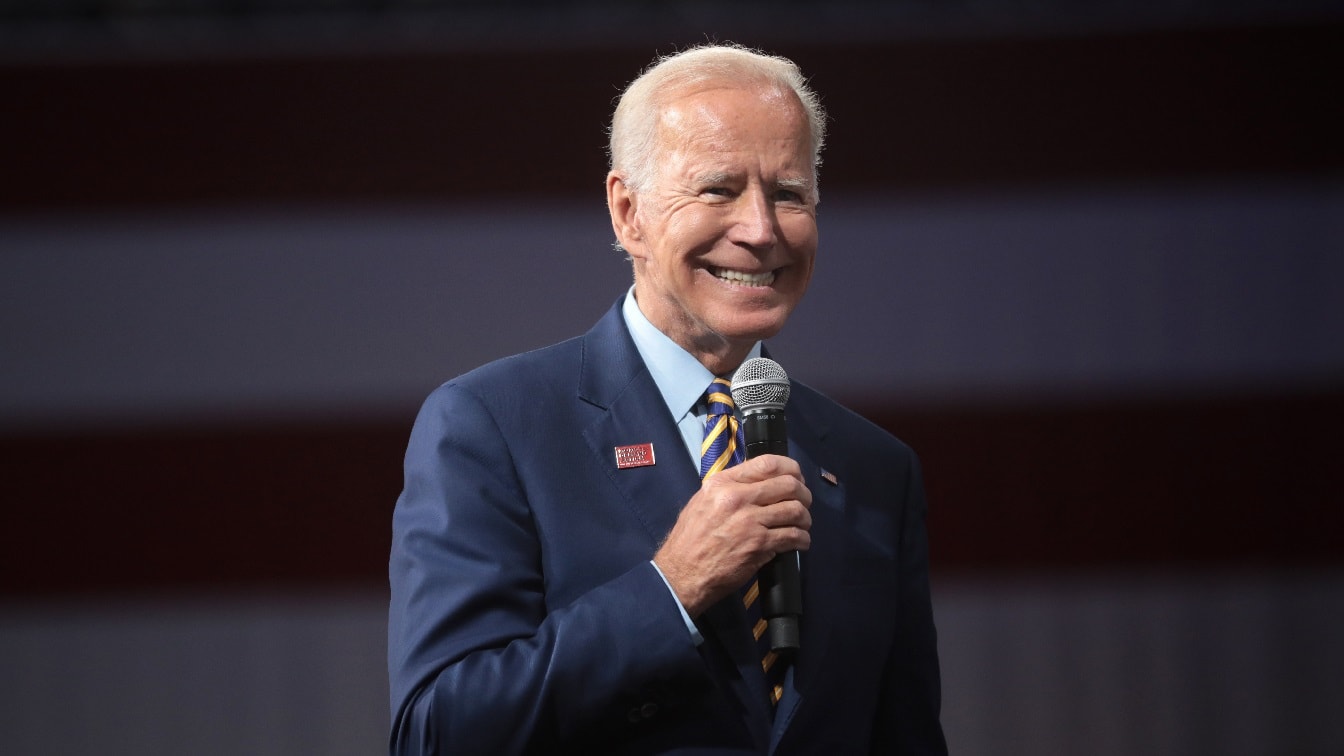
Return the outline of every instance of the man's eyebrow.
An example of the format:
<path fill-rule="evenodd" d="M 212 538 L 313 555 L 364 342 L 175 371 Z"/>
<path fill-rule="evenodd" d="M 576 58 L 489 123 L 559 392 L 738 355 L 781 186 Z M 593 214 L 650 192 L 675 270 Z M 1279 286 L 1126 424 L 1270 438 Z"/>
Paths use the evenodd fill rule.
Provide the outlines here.
<path fill-rule="evenodd" d="M 807 190 L 811 188 L 812 182 L 808 178 L 802 177 L 786 177 L 776 180 L 776 186 L 780 188 Z"/>
<path fill-rule="evenodd" d="M 728 174 L 722 171 L 711 171 L 699 174 L 695 178 L 696 184 L 706 185 L 721 184 L 727 182 L 730 178 Z"/>
<path fill-rule="evenodd" d="M 797 190 L 804 193 L 809 192 L 812 187 L 812 181 L 806 177 L 781 177 L 773 183 L 776 188 Z M 723 184 L 732 180 L 732 175 L 722 171 L 708 171 L 704 173 L 698 174 L 694 177 L 695 184 L 704 186 Z"/>

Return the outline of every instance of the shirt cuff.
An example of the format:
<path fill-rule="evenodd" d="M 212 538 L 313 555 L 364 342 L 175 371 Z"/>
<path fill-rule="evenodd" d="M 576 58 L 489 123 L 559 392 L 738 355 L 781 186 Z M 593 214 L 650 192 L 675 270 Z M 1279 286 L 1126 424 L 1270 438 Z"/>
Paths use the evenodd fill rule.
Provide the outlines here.
<path fill-rule="evenodd" d="M 675 593 L 666 577 L 654 562 L 650 561 L 651 564 L 668 589 L 669 593 L 675 602 L 694 643 L 698 647 L 703 641 L 702 635 Z"/>

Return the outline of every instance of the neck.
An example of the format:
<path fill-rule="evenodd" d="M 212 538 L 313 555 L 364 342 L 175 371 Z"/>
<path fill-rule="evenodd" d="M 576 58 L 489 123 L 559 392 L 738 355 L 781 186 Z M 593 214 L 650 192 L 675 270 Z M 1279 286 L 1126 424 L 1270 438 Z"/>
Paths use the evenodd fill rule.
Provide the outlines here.
<path fill-rule="evenodd" d="M 758 339 L 732 339 L 707 329 L 687 316 L 669 317 L 669 313 L 650 306 L 648 301 L 641 297 L 638 279 L 636 285 L 636 304 L 648 322 L 696 359 L 699 363 L 716 376 L 730 376 L 750 354 Z"/>

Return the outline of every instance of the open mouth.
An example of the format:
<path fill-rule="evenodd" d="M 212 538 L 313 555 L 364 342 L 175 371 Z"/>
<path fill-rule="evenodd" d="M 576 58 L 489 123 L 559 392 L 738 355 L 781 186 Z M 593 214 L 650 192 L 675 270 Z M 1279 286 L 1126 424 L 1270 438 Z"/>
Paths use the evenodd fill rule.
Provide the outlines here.
<path fill-rule="evenodd" d="M 726 282 L 737 285 L 753 287 L 763 287 L 770 286 L 775 279 L 775 271 L 770 271 L 755 273 L 748 273 L 720 268 L 712 267 L 708 270 L 716 277 Z"/>

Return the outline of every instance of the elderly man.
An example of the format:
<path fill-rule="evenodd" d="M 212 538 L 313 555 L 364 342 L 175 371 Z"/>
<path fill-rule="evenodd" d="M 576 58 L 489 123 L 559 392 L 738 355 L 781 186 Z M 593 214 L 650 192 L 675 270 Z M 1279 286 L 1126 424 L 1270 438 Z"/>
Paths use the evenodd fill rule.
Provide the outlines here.
<path fill-rule="evenodd" d="M 733 432 L 712 452 L 705 426 L 723 428 L 733 412 L 722 382 L 781 329 L 807 288 L 817 247 L 817 171 L 826 118 L 794 63 L 740 48 L 715 44 L 659 60 L 626 90 L 613 117 L 607 199 L 616 240 L 632 261 L 635 285 L 586 336 L 482 367 L 438 388 L 425 403 L 411 435 L 393 526 L 389 651 L 393 754 L 540 753 L 945 754 L 939 718 L 939 673 L 928 586 L 924 496 L 916 458 L 900 441 L 801 384 L 793 383 L 788 404 L 788 456 L 767 453 L 732 465 Z M 801 650 L 785 657 L 760 648 L 750 622 L 753 576 L 777 554 L 796 551 L 802 578 Z"/>

